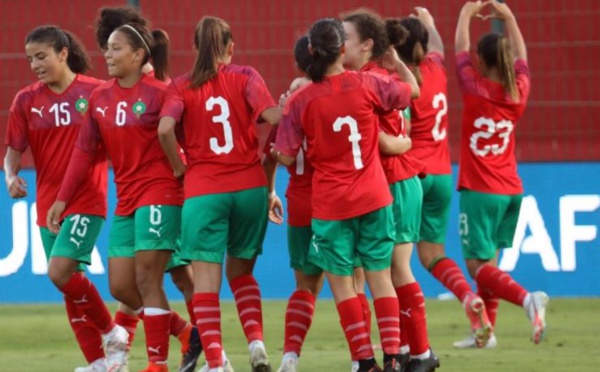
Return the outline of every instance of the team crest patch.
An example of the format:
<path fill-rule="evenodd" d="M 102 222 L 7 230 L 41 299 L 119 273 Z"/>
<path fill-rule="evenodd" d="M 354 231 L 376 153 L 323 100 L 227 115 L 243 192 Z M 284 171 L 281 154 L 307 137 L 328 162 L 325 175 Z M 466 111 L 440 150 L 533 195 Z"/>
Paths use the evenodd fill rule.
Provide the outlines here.
<path fill-rule="evenodd" d="M 143 114 L 146 112 L 146 107 L 145 103 L 140 100 L 141 101 L 136 102 L 132 107 L 133 112 L 138 118 Z"/>
<path fill-rule="evenodd" d="M 75 106 L 77 111 L 83 114 L 88 110 L 89 104 L 88 100 L 84 98 L 81 98 L 76 101 Z"/>

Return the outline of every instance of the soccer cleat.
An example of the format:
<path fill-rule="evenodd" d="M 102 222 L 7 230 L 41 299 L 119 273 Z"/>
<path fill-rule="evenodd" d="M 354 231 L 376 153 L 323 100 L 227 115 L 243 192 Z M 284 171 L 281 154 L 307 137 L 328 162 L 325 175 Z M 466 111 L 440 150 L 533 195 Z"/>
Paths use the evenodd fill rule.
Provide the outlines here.
<path fill-rule="evenodd" d="M 203 350 L 199 335 L 197 327 L 193 326 L 191 330 L 188 342 L 182 345 L 182 360 L 179 368 L 179 372 L 192 372 L 196 367 L 198 359 L 201 354 Z"/>
<path fill-rule="evenodd" d="M 432 350 L 430 349 L 431 354 L 428 358 L 424 359 L 411 359 L 406 370 L 408 372 L 431 372 L 440 366 L 439 360 Z"/>
<path fill-rule="evenodd" d="M 116 325 L 116 331 L 110 336 L 104 338 L 105 348 L 107 359 L 108 372 L 127 372 L 129 371 L 127 363 L 128 354 L 127 353 L 128 346 L 127 346 L 129 335 L 127 331 L 123 327 Z"/>
<path fill-rule="evenodd" d="M 90 365 L 83 367 L 79 367 L 75 368 L 74 372 L 107 372 L 107 366 L 106 361 L 104 358 L 103 360 L 99 360 L 90 364 Z"/>
<path fill-rule="evenodd" d="M 453 343 L 453 346 L 458 349 L 478 348 L 477 344 L 476 343 L 474 335 L 472 335 L 467 338 L 463 340 L 459 341 Z M 492 331 L 489 338 L 487 343 L 484 348 L 489 349 L 496 348 L 497 346 L 497 340 L 494 333 Z"/>
<path fill-rule="evenodd" d="M 467 316 L 471 323 L 471 330 L 476 346 L 480 348 L 485 347 L 488 342 L 490 335 L 493 331 L 493 328 L 487 315 L 484 302 L 480 297 L 473 293 L 465 297 L 464 305 Z"/>
<path fill-rule="evenodd" d="M 383 371 L 376 363 L 375 365 L 367 369 L 358 369 L 357 372 L 383 372 Z"/>
<path fill-rule="evenodd" d="M 158 364 L 150 362 L 149 362 L 148 366 L 143 370 L 139 372 L 169 372 L 169 370 L 167 364 Z"/>
<path fill-rule="evenodd" d="M 548 295 L 544 292 L 534 292 L 530 294 L 530 298 L 525 309 L 533 327 L 532 332 L 532 340 L 535 344 L 539 344 L 545 336 L 546 330 L 545 314 L 549 299 Z"/>
<path fill-rule="evenodd" d="M 226 360 L 223 367 L 220 367 L 222 372 L 234 372 L 234 370 L 229 360 Z M 196 372 L 208 372 L 210 369 L 207 363 L 205 363 L 205 365 L 200 369 Z"/>
<path fill-rule="evenodd" d="M 292 358 L 285 360 L 281 365 L 277 372 L 297 372 L 296 363 Z"/>
<path fill-rule="evenodd" d="M 410 361 L 410 354 L 408 353 L 403 353 L 405 354 L 400 354 L 400 360 L 401 372 L 406 372 Z"/>
<path fill-rule="evenodd" d="M 398 355 L 397 356 L 393 358 L 386 363 L 385 364 L 383 370 L 385 372 L 402 372 L 401 357 L 402 356 Z"/>
<path fill-rule="evenodd" d="M 250 356 L 250 363 L 252 372 L 273 372 L 271 367 L 265 350 L 260 347 L 255 347 Z"/>

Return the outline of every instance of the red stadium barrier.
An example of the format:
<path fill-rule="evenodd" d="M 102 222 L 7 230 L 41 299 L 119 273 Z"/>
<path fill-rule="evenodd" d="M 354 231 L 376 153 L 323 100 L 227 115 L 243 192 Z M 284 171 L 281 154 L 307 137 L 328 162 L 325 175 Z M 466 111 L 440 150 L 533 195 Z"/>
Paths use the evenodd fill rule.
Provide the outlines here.
<path fill-rule="evenodd" d="M 579 161 L 600 160 L 600 128 L 595 124 L 600 115 L 600 66 L 596 57 L 600 57 L 600 29 L 597 24 L 600 14 L 600 3 L 596 0 L 572 0 L 567 3 L 557 0 L 539 0 L 517 1 L 508 1 L 517 16 L 527 44 L 533 78 L 532 93 L 527 111 L 517 130 L 517 156 L 520 161 Z M 236 52 L 234 63 L 252 65 L 262 74 L 275 97 L 285 90 L 295 74 L 291 49 L 295 40 L 314 20 L 358 7 L 368 3 L 354 0 L 311 0 L 282 2 L 273 0 L 179 0 L 175 2 L 156 0 L 142 0 L 142 12 L 152 21 L 153 26 L 163 28 L 169 32 L 172 43 L 172 75 L 183 74 L 192 64 L 194 56 L 191 50 L 193 31 L 198 20 L 204 15 L 215 15 L 226 19 L 233 28 Z M 94 43 L 93 23 L 100 6 L 125 5 L 125 0 L 94 0 L 67 2 L 60 0 L 23 0 L 2 2 L 1 22 L 2 38 L 0 78 L 0 139 L 4 140 L 7 113 L 15 93 L 34 79 L 24 56 L 23 42 L 28 31 L 40 24 L 53 23 L 76 33 L 92 53 L 95 66 L 94 76 L 106 77 L 104 63 Z M 458 159 L 459 126 L 462 107 L 454 73 L 453 44 L 455 26 L 462 0 L 429 0 L 413 1 L 371 0 L 367 5 L 385 16 L 400 16 L 408 14 L 415 5 L 426 6 L 432 13 L 445 43 L 449 73 L 449 112 L 452 129 L 450 135 L 453 161 Z M 473 38 L 490 29 L 489 23 L 475 24 Z M 31 158 L 26 155 L 25 166 L 32 166 Z"/>

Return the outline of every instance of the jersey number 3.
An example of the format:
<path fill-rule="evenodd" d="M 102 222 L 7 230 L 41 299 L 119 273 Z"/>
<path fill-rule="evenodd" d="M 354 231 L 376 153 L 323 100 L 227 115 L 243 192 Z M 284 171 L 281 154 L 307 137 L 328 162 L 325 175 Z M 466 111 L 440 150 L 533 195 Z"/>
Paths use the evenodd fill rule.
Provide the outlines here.
<path fill-rule="evenodd" d="M 223 127 L 225 141 L 225 145 L 219 145 L 219 140 L 215 137 L 210 137 L 210 149 L 217 155 L 230 153 L 234 146 L 231 124 L 228 120 L 230 116 L 230 111 L 228 103 L 224 98 L 219 96 L 220 97 L 212 97 L 207 100 L 206 105 L 206 111 L 212 111 L 216 105 L 220 107 L 221 114 L 213 117 L 213 123 L 220 123 Z"/>

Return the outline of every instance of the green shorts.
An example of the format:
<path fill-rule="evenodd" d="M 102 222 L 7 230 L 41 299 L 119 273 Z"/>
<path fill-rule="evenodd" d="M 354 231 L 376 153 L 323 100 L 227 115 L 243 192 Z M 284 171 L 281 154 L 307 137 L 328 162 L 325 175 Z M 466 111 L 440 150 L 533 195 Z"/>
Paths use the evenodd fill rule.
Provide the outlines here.
<path fill-rule="evenodd" d="M 423 191 L 419 180 L 417 176 L 404 180 L 390 185 L 390 191 L 394 199 L 392 206 L 394 222 L 394 226 L 396 235 L 395 242 L 397 244 L 418 242 L 421 220 L 422 199 Z"/>
<path fill-rule="evenodd" d="M 318 275 L 324 271 L 308 261 L 308 256 L 311 244 L 313 234 L 311 226 L 304 226 L 300 227 L 294 226 L 288 226 L 288 247 L 290 258 L 290 267 L 300 271 L 307 275 Z"/>
<path fill-rule="evenodd" d="M 174 251 L 177 247 L 177 241 L 180 236 L 181 220 L 181 207 L 170 205 L 152 205 L 138 208 L 132 215 L 126 216 L 115 216 L 112 225 L 109 236 L 109 258 L 120 257 L 124 257 L 133 258 L 136 251 L 149 250 L 167 250 Z"/>
<path fill-rule="evenodd" d="M 259 187 L 235 192 L 204 195 L 187 199 L 184 204 L 182 223 L 182 236 L 183 258 L 188 260 L 215 263 L 223 263 L 225 253 L 233 257 L 244 259 L 253 259 L 262 253 L 262 245 L 266 232 L 268 217 L 268 200 L 266 187 Z"/>
<path fill-rule="evenodd" d="M 313 238 L 309 255 L 310 262 L 328 272 L 336 275 L 347 276 L 353 275 L 355 264 L 355 257 L 359 258 L 365 270 L 370 271 L 379 271 L 390 267 L 395 237 L 391 205 L 360 216 L 343 220 L 322 220 L 313 218 L 312 222 Z"/>
<path fill-rule="evenodd" d="M 181 240 L 177 239 L 176 249 L 173 251 L 169 261 L 165 270 L 167 272 L 168 272 L 178 267 L 190 265 L 190 261 L 182 259 L 182 255 Z"/>
<path fill-rule="evenodd" d="M 453 189 L 452 180 L 452 175 L 428 175 L 420 180 L 423 192 L 423 200 L 420 233 L 420 241 L 439 244 L 444 244 L 445 242 Z"/>
<path fill-rule="evenodd" d="M 496 258 L 496 250 L 511 247 L 518 220 L 522 198 L 522 195 L 505 195 L 484 193 L 467 190 L 460 190 L 460 199 L 459 232 L 461 238 L 463 254 L 465 259 L 471 259 L 490 260 Z"/>
<path fill-rule="evenodd" d="M 58 234 L 54 234 L 45 227 L 40 227 L 40 232 L 45 253 L 48 260 L 52 257 L 65 257 L 70 258 L 81 263 L 77 270 L 81 271 L 85 270 L 85 265 L 91 265 L 91 255 L 104 222 L 103 218 L 99 216 L 82 214 L 73 214 L 66 217 L 63 221 L 60 230 Z"/>

